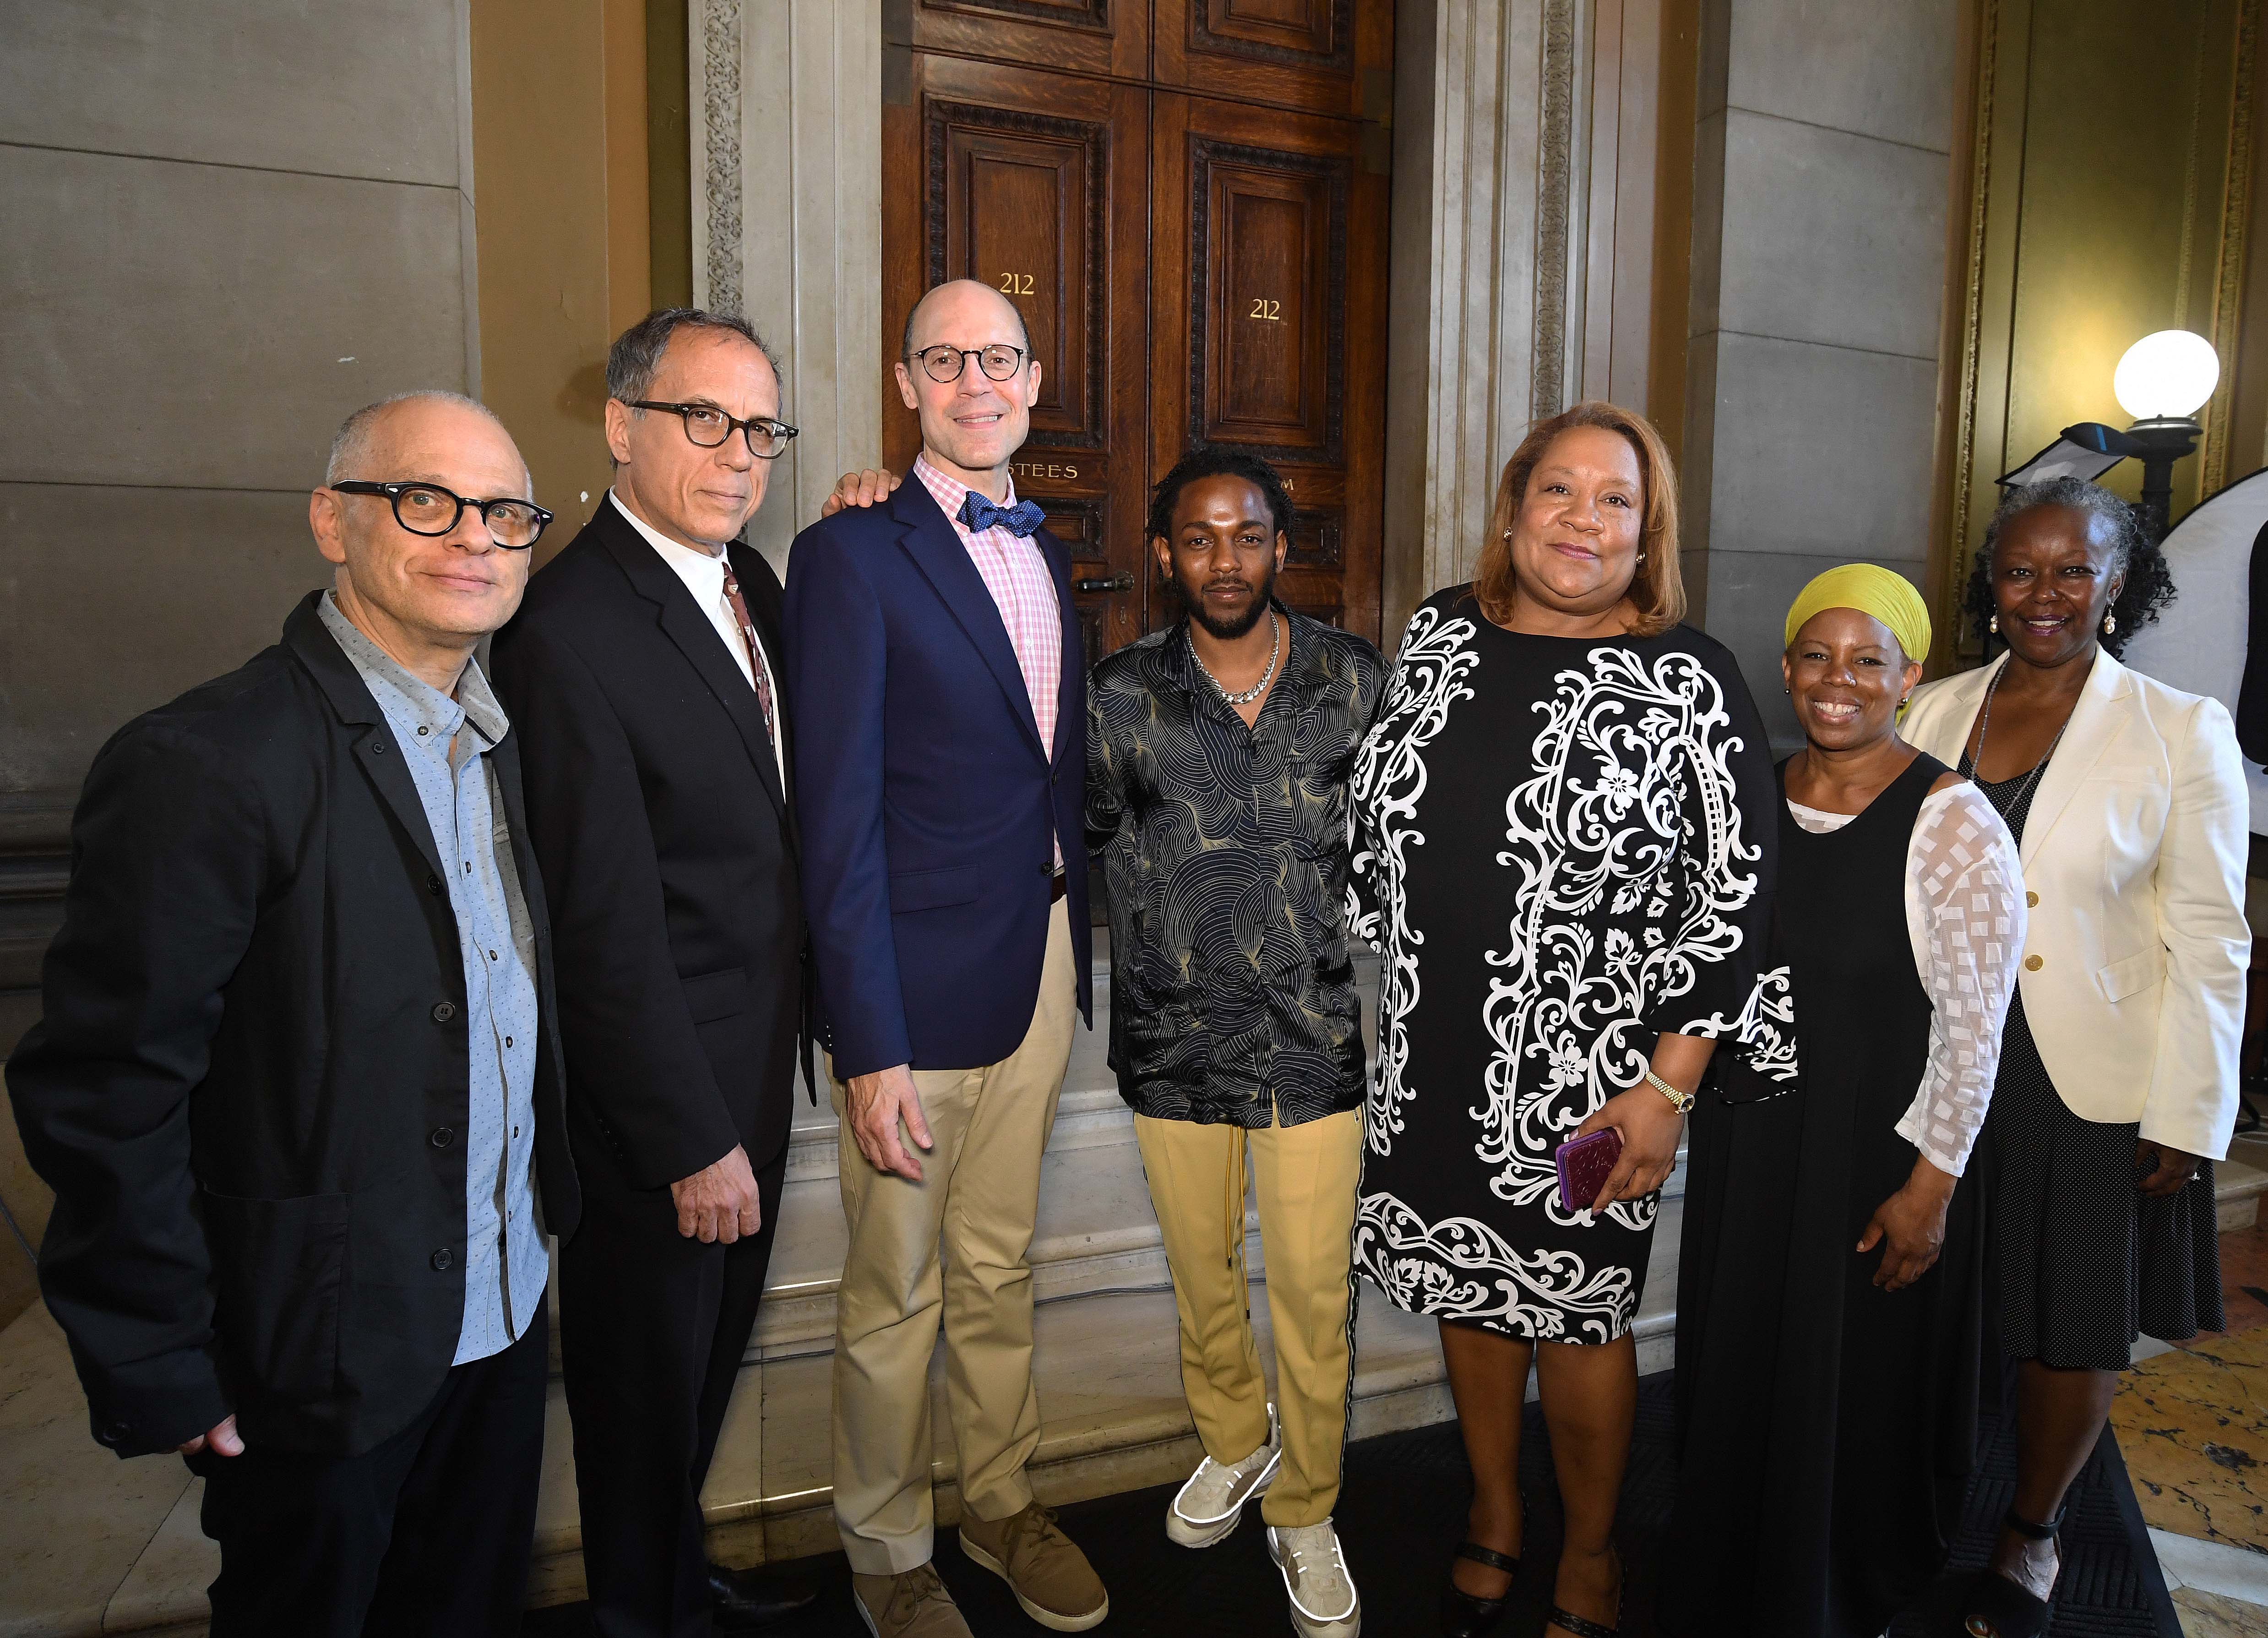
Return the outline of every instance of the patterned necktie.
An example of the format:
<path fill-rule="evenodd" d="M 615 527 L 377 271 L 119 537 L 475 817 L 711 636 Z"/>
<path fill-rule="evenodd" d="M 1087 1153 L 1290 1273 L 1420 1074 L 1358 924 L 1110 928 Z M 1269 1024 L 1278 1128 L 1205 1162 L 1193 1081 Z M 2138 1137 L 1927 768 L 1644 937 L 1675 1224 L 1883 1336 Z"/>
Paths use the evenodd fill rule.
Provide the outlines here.
<path fill-rule="evenodd" d="M 973 491 L 968 493 L 959 512 L 959 520 L 972 532 L 981 532 L 998 526 L 1018 538 L 1027 538 L 1042 526 L 1044 514 L 1038 504 L 1026 499 L 1012 506 L 1002 506 Z"/>
<path fill-rule="evenodd" d="M 769 740 L 777 756 L 778 744 L 773 698 L 762 648 L 727 555 L 722 558 L 724 565 L 724 589 L 733 613 L 748 648 L 751 674 Z"/>

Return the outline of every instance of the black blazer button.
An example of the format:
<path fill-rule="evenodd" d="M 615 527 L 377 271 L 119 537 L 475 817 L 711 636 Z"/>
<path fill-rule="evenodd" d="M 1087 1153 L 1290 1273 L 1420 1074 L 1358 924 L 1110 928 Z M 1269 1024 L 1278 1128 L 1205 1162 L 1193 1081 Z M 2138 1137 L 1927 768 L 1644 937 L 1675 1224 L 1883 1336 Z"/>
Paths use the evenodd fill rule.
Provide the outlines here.
<path fill-rule="evenodd" d="M 1042 864 L 1040 867 L 1040 873 L 1044 876 L 1051 878 L 1055 873 L 1054 864 L 1049 860 Z"/>
<path fill-rule="evenodd" d="M 453 1259 L 451 1251 L 445 1247 L 435 1251 L 430 1259 L 432 1268 L 438 1272 L 446 1272 L 453 1265 Z"/>
<path fill-rule="evenodd" d="M 429 873 L 425 884 L 429 894 L 438 896 L 443 892 L 443 883 L 438 874 Z"/>
<path fill-rule="evenodd" d="M 450 1146 L 454 1137 L 453 1130 L 446 1126 L 441 1126 L 433 1130 L 429 1138 L 430 1144 L 438 1149 L 445 1149 Z"/>
<path fill-rule="evenodd" d="M 446 1024 L 454 1016 L 456 1009 L 452 1003 L 445 1000 L 436 1004 L 432 1008 L 431 1015 L 435 1022 Z"/>
<path fill-rule="evenodd" d="M 103 1428 L 103 1442 L 113 1444 L 123 1442 L 130 1435 L 132 1430 L 129 1425 L 123 1421 L 114 1421 Z"/>
<path fill-rule="evenodd" d="M 374 754 L 383 754 L 387 749 L 387 743 L 382 740 L 373 740 L 371 743 L 371 749 Z"/>

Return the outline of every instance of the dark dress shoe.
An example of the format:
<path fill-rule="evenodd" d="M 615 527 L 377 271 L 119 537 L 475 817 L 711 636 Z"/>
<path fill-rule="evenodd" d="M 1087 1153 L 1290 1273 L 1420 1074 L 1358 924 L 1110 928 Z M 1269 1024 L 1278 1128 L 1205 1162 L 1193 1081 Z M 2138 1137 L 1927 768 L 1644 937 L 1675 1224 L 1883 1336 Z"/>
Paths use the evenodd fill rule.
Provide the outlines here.
<path fill-rule="evenodd" d="M 736 1632 L 755 1631 L 772 1627 L 797 1616 L 813 1605 L 819 1596 L 816 1585 L 799 1578 L 765 1575 L 759 1571 L 731 1569 L 711 1564 L 708 1575 L 715 1626 L 719 1631 Z"/>
<path fill-rule="evenodd" d="M 1496 1626 L 1510 1602 L 1509 1587 L 1505 1596 L 1487 1599 L 1462 1590 L 1452 1580 L 1445 1584 L 1440 1615 L 1443 1638 L 1479 1638 Z M 1458 1546 L 1453 1557 L 1467 1559 L 1516 1577 L 1521 1560 L 1469 1541 Z"/>

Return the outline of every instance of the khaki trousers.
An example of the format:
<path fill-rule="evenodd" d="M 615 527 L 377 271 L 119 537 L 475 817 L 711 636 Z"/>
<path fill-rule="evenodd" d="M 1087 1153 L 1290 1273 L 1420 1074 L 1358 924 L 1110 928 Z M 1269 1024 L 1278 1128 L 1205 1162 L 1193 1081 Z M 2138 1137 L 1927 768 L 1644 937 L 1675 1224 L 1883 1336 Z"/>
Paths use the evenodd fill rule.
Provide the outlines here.
<path fill-rule="evenodd" d="M 963 1507 L 987 1522 L 1013 1516 L 1033 1500 L 1023 1469 L 1037 1443 L 1041 1421 L 1032 1378 L 1033 1297 L 1029 1263 L 1042 1159 L 1051 1130 L 1072 1038 L 1077 997 L 1065 902 L 1053 905 L 1039 994 L 1028 1033 L 1011 1057 L 988 1067 L 912 1073 L 935 1147 L 924 1154 L 901 1135 L 924 1173 L 920 1184 L 876 1170 L 858 1151 L 847 1118 L 844 1086 L 831 1088 L 840 1125 L 840 1187 L 850 1236 L 840 1289 L 833 1381 L 833 1487 L 838 1532 L 852 1570 L 865 1575 L 902 1574 L 931 1561 L 934 1531 L 930 1363 L 941 1318 L 946 1346 L 946 1390 Z"/>
<path fill-rule="evenodd" d="M 1280 1529 L 1315 1524 L 1330 1516 L 1339 1491 L 1352 1358 L 1351 1254 L 1362 1143 L 1361 1111 L 1351 1110 L 1295 1126 L 1252 1130 L 1135 1116 L 1134 1125 L 1170 1268 L 1179 1317 L 1182 1382 L 1192 1416 L 1207 1456 L 1225 1465 L 1241 1461 L 1268 1438 L 1267 1388 L 1248 1317 L 1243 1208 L 1248 1146 L 1256 1187 L 1278 1375 L 1284 1464 L 1261 1509 L 1265 1523 Z"/>

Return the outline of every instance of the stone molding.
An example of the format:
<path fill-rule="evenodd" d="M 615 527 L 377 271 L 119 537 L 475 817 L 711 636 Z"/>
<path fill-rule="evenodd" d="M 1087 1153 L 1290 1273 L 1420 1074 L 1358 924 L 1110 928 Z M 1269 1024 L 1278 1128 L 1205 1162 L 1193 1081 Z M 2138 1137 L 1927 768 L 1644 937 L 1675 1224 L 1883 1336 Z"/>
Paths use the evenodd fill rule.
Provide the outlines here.
<path fill-rule="evenodd" d="M 1588 64 L 1595 0 L 1444 0 L 1437 13 L 1428 305 L 1432 317 L 1427 385 L 1424 584 L 1429 590 L 1471 578 L 1502 464 L 1533 423 L 1568 402 L 1571 350 L 1580 346 L 1589 185 Z"/>
<path fill-rule="evenodd" d="M 814 520 L 840 475 L 879 461 L 886 359 L 880 306 L 880 10 L 821 0 L 688 0 L 690 104 L 702 112 L 691 135 L 696 303 L 746 315 L 779 357 L 783 416 L 802 432 L 771 469 L 770 491 L 747 536 L 782 570 L 795 531 Z"/>

